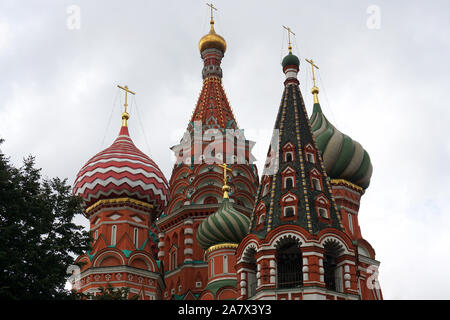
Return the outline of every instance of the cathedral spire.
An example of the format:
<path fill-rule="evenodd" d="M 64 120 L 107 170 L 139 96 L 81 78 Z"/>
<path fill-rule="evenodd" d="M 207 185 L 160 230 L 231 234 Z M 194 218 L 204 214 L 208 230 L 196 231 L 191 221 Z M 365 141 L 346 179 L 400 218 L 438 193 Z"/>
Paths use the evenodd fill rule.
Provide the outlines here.
<path fill-rule="evenodd" d="M 298 57 L 289 52 L 282 62 L 283 71 L 286 75 L 285 86 L 275 124 L 272 142 L 269 150 L 265 168 L 257 194 L 254 211 L 252 217 L 250 231 L 263 239 L 271 231 L 283 225 L 296 225 L 302 227 L 311 234 L 316 234 L 321 230 L 330 227 L 342 229 L 339 213 L 332 196 L 331 187 L 314 139 L 297 78 L 300 62 Z"/>

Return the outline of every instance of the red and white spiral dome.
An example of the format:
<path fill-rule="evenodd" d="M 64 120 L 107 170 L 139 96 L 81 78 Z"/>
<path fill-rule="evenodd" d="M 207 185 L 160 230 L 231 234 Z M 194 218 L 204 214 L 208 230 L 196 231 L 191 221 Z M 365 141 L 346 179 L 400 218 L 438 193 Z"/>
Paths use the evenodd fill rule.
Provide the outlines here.
<path fill-rule="evenodd" d="M 83 201 L 83 207 L 86 208 L 100 200 L 127 197 L 148 203 L 154 205 L 156 215 L 158 216 L 165 208 L 168 202 L 168 184 L 166 179 L 161 171 L 155 162 L 136 147 L 131 139 L 125 122 L 120 131 L 119 135 L 110 147 L 100 152 L 90 159 L 80 170 L 75 179 L 73 193 L 82 197 Z"/>

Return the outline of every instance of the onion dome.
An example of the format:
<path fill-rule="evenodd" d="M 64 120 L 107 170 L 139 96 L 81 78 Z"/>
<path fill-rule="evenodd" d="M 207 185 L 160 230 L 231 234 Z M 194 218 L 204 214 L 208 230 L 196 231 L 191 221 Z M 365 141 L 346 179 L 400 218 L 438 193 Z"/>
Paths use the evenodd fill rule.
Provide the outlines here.
<path fill-rule="evenodd" d="M 342 133 L 331 124 L 322 112 L 320 105 L 317 101 L 314 105 L 312 115 L 310 121 L 312 130 L 316 140 L 317 146 L 322 156 L 323 162 L 328 176 L 332 179 L 343 179 L 365 189 L 369 186 L 373 168 L 371 162 L 369 155 L 365 149 L 356 141 Z"/>
<path fill-rule="evenodd" d="M 211 27 L 209 33 L 205 35 L 200 39 L 199 44 L 199 48 L 200 52 L 201 52 L 207 49 L 216 49 L 221 50 L 224 54 L 226 50 L 226 42 L 224 38 L 215 32 L 214 27 L 214 21 L 211 19 L 210 23 Z"/>
<path fill-rule="evenodd" d="M 300 64 L 299 58 L 295 55 L 290 52 L 289 53 L 287 56 L 285 56 L 281 63 L 283 68 L 290 65 L 294 65 L 298 67 Z"/>
<path fill-rule="evenodd" d="M 223 188 L 224 192 L 224 197 L 220 207 L 214 214 L 212 214 L 200 224 L 197 233 L 197 240 L 199 245 L 205 250 L 214 245 L 222 243 L 239 243 L 247 234 L 250 223 L 250 219 L 243 214 L 234 209 L 228 197 L 228 192 L 229 188 L 226 184 Z"/>
<path fill-rule="evenodd" d="M 85 209 L 91 206 L 100 200 L 126 197 L 145 202 L 153 205 L 156 215 L 160 214 L 166 206 L 168 201 L 168 184 L 166 179 L 161 171 L 155 162 L 136 147 L 130 137 L 127 125 L 129 114 L 125 111 L 122 115 L 122 126 L 118 136 L 111 146 L 92 157 L 81 169 L 77 175 L 74 184 L 74 194 L 82 197 L 82 204 Z"/>

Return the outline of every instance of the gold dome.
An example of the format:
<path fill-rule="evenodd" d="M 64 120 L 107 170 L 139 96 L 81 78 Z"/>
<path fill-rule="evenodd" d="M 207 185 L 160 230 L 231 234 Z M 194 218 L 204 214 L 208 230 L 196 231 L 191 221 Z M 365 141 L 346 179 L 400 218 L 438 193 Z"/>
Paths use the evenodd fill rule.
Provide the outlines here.
<path fill-rule="evenodd" d="M 214 29 L 214 22 L 212 21 L 210 22 L 211 26 L 210 32 L 202 37 L 199 42 L 199 49 L 201 53 L 203 50 L 213 48 L 221 50 L 224 53 L 226 50 L 226 42 L 224 38 L 216 33 Z"/>

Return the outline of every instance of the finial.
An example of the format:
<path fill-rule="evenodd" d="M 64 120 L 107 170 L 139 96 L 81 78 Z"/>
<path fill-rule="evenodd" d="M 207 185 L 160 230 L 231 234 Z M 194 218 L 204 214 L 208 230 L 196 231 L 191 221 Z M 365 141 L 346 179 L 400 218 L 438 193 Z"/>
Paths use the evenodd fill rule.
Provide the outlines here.
<path fill-rule="evenodd" d="M 122 126 L 127 126 L 127 121 L 129 118 L 129 114 L 127 111 L 127 105 L 128 107 L 127 100 L 127 94 L 130 93 L 134 95 L 136 93 L 128 89 L 128 86 L 126 85 L 123 87 L 119 85 L 118 86 L 119 88 L 125 91 L 125 98 L 124 111 L 122 114 Z"/>
<path fill-rule="evenodd" d="M 307 62 L 311 64 L 312 70 L 313 82 L 313 86 L 312 91 L 311 91 L 314 97 L 314 104 L 319 103 L 318 96 L 319 90 L 317 86 L 316 87 L 315 76 L 314 68 L 319 69 L 319 68 L 314 62 L 312 59 L 308 60 L 309 59 L 305 59 Z"/>
<path fill-rule="evenodd" d="M 292 54 L 292 47 L 291 43 L 290 34 L 293 34 L 295 37 L 295 34 L 290 28 L 283 25 L 283 29 L 284 27 L 288 32 L 288 49 L 290 54 Z"/>
<path fill-rule="evenodd" d="M 227 184 L 227 171 L 231 171 L 233 170 L 227 167 L 229 166 L 225 163 L 221 165 L 218 166 L 223 168 L 224 176 L 223 181 L 224 185 L 223 185 L 222 189 L 224 192 L 223 198 L 225 199 L 229 198 L 228 193 L 230 189 L 230 188 Z"/>
<path fill-rule="evenodd" d="M 211 13 L 210 23 L 211 27 L 211 31 L 214 31 L 214 23 L 213 14 L 213 10 L 216 10 L 217 12 L 217 8 L 211 3 L 206 3 L 206 5 L 210 7 Z"/>

